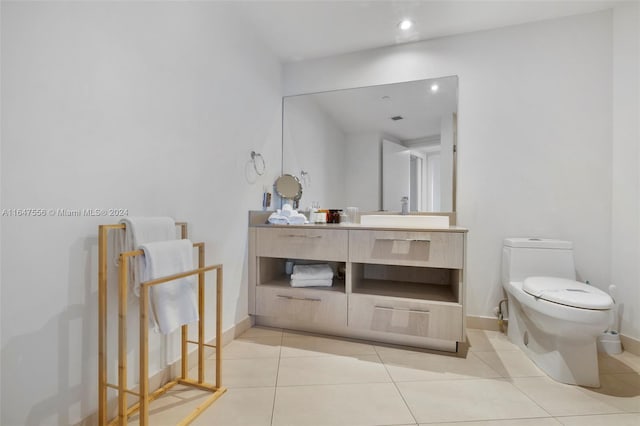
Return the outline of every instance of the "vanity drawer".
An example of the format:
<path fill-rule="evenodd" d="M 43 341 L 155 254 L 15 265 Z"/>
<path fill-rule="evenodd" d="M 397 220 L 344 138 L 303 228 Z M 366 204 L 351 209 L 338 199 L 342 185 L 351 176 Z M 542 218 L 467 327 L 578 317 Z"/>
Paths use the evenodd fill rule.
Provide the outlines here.
<path fill-rule="evenodd" d="M 348 253 L 348 232 L 344 230 L 335 230 L 288 228 L 257 228 L 257 256 L 263 256 L 313 260 L 346 261 Z"/>
<path fill-rule="evenodd" d="M 319 326 L 334 327 L 345 327 L 347 323 L 347 298 L 345 293 L 328 290 L 320 290 L 293 288 L 273 286 L 257 286 L 257 297 L 256 314 L 281 319 L 291 320 L 297 323 L 312 323 Z"/>
<path fill-rule="evenodd" d="M 463 329 L 462 306 L 457 304 L 441 304 L 429 302 L 404 300 L 385 297 L 355 294 L 351 294 L 349 300 L 349 314 L 348 319 L 349 327 L 385 332 L 453 341 L 463 341 Z"/>
<path fill-rule="evenodd" d="M 424 232 L 352 230 L 349 237 L 349 261 L 354 262 L 433 267 L 456 269 L 463 269 L 464 237 L 462 233 L 450 232 Z"/>

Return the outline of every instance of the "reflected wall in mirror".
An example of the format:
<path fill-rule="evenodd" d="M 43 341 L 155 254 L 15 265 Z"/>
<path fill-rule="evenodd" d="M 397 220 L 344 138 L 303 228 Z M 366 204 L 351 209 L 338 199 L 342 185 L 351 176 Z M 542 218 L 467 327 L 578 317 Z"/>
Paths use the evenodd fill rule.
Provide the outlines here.
<path fill-rule="evenodd" d="M 311 179 L 304 189 L 304 197 L 300 205 L 303 209 L 317 202 L 324 208 L 343 208 L 347 206 L 357 206 L 363 211 L 387 210 L 400 212 L 403 197 L 409 197 L 409 211 L 455 211 L 455 153 L 458 77 L 451 76 L 432 79 L 285 97 L 283 101 L 283 172 L 298 176 L 304 169 Z"/>

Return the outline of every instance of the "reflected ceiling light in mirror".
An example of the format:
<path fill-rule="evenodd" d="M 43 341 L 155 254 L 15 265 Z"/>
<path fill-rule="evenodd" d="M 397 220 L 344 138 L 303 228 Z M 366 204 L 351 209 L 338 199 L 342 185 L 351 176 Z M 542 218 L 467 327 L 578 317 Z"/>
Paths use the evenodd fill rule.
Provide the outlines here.
<path fill-rule="evenodd" d="M 403 19 L 398 25 L 399 28 L 404 31 L 408 30 L 413 26 L 413 22 L 411 20 L 407 19 Z"/>
<path fill-rule="evenodd" d="M 433 83 L 430 87 L 431 92 L 434 93 L 438 92 L 439 88 L 438 84 L 437 83 Z"/>

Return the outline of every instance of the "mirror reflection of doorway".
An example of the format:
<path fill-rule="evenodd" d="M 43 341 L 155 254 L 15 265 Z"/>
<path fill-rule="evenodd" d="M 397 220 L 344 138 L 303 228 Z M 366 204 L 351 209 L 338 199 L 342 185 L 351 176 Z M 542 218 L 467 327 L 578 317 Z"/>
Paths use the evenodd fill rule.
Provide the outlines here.
<path fill-rule="evenodd" d="M 409 200 L 409 211 L 441 211 L 443 207 L 441 189 L 441 153 L 440 146 L 429 145 L 408 147 L 388 140 L 383 140 L 383 210 L 390 211 L 398 211 L 402 197 L 408 196 Z"/>
<path fill-rule="evenodd" d="M 439 152 L 410 151 L 410 211 L 440 211 L 441 207 L 440 196 L 440 165 L 441 157 Z"/>
<path fill-rule="evenodd" d="M 427 154 L 426 161 L 426 209 L 430 211 L 441 211 L 441 198 L 440 189 L 441 181 L 440 179 L 441 175 L 440 168 L 441 156 L 439 152 Z"/>
<path fill-rule="evenodd" d="M 423 180 L 423 172 L 424 162 L 423 158 L 414 153 L 410 153 L 410 202 L 409 207 L 410 211 L 419 211 L 424 210 L 423 205 L 424 196 L 423 195 L 423 189 L 425 186 Z"/>
<path fill-rule="evenodd" d="M 382 144 L 382 210 L 389 211 L 401 211 L 401 198 L 406 197 L 410 198 L 410 182 L 411 178 L 410 169 L 410 150 L 405 146 L 395 142 L 383 139 Z"/>

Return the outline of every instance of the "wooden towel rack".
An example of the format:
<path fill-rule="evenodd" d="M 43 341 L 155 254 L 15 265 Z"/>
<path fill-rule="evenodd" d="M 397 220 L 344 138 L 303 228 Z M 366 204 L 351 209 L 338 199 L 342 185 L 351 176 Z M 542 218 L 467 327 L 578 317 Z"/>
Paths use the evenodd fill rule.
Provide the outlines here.
<path fill-rule="evenodd" d="M 142 249 L 119 253 L 118 306 L 118 384 L 107 383 L 107 298 L 108 234 L 110 230 L 126 230 L 125 224 L 99 225 L 98 318 L 98 386 L 99 407 L 98 412 L 98 422 L 99 426 L 126 425 L 129 415 L 139 412 L 139 425 L 145 426 L 149 424 L 149 403 L 163 394 L 176 384 L 187 385 L 213 393 L 178 424 L 187 425 L 224 393 L 227 389 L 221 386 L 222 308 L 222 300 L 223 268 L 221 264 L 204 266 L 205 253 L 203 242 L 193 244 L 198 250 L 198 268 L 193 270 L 140 283 L 140 356 L 139 367 L 140 383 L 138 392 L 127 388 L 127 304 L 129 259 L 143 254 Z M 149 291 L 151 287 L 198 274 L 198 339 L 194 341 L 188 339 L 188 325 L 181 326 L 181 375 L 150 394 L 149 392 L 148 371 Z M 215 345 L 205 344 L 205 272 L 216 270 L 216 324 Z M 215 347 L 215 385 L 204 382 L 205 369 L 204 347 Z M 188 378 L 188 344 L 197 344 L 198 376 L 197 380 Z M 107 388 L 118 390 L 118 416 L 109 421 L 107 410 Z M 138 396 L 138 402 L 129 407 L 127 405 L 127 394 Z M 176 223 L 181 229 L 182 238 L 187 238 L 187 223 Z"/>

